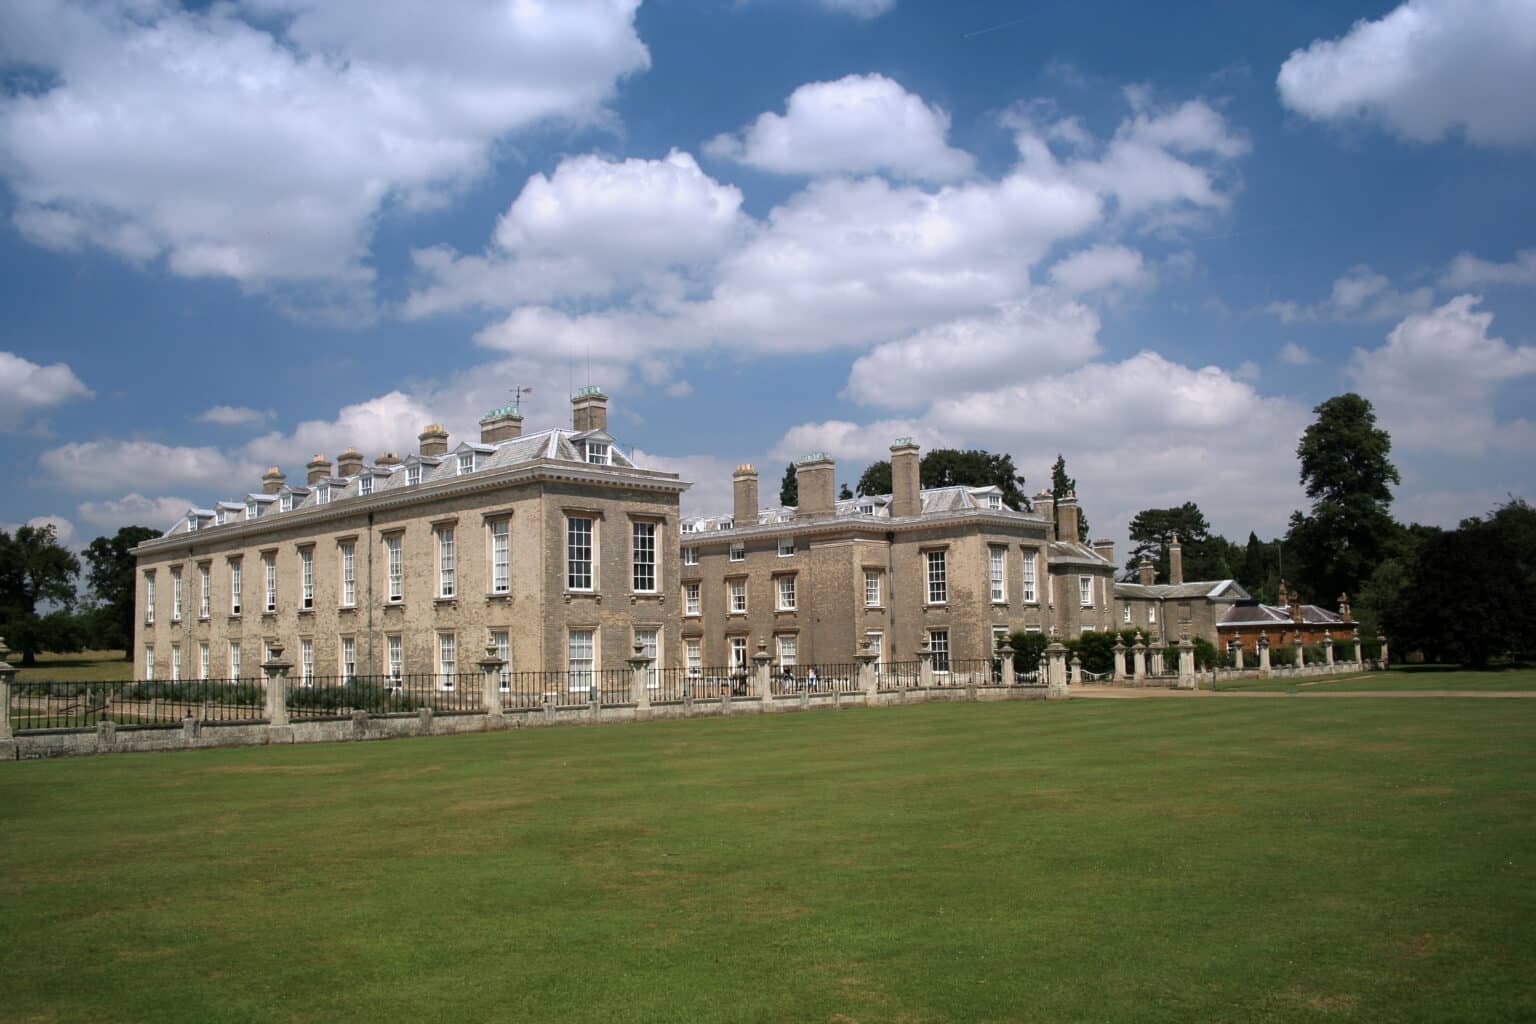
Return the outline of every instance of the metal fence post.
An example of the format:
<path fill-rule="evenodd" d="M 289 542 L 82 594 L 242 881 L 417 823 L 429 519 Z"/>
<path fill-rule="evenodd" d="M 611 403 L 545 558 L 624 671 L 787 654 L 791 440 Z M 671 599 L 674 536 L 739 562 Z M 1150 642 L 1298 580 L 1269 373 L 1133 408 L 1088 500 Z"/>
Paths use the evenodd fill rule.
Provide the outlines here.
<path fill-rule="evenodd" d="M 261 667 L 266 678 L 266 713 L 270 727 L 286 727 L 290 724 L 286 704 L 286 679 L 292 663 L 282 659 L 284 648 L 280 642 L 274 642 L 269 649 L 269 659 Z"/>
<path fill-rule="evenodd" d="M 488 642 L 485 647 L 485 655 L 478 663 L 482 673 L 483 702 L 488 716 L 495 719 L 504 718 L 504 710 L 500 687 L 500 675 L 507 662 L 499 656 L 495 642 Z"/>

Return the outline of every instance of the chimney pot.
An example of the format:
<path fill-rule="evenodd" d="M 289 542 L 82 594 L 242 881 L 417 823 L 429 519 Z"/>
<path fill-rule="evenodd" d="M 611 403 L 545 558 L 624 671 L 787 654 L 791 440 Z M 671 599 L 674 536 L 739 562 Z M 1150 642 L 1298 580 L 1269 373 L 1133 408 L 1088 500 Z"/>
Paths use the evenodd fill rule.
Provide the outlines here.
<path fill-rule="evenodd" d="M 1055 504 L 1053 494 L 1048 490 L 1042 489 L 1035 497 L 1032 503 L 1035 511 L 1044 517 L 1046 525 L 1046 541 L 1054 541 L 1056 536 Z"/>
<path fill-rule="evenodd" d="M 1180 544 L 1178 533 L 1173 533 L 1169 547 L 1170 571 L 1170 584 L 1179 585 L 1183 583 L 1182 548 Z"/>
<path fill-rule="evenodd" d="M 263 493 L 270 495 L 277 494 L 282 488 L 286 481 L 286 476 L 278 466 L 271 466 L 264 474 L 262 478 Z"/>
<path fill-rule="evenodd" d="M 1058 521 L 1058 535 L 1061 540 L 1071 543 L 1080 543 L 1079 510 L 1075 491 L 1069 490 L 1060 500 L 1057 504 L 1056 509 Z"/>
<path fill-rule="evenodd" d="M 343 477 L 353 477 L 360 473 L 364 464 L 364 457 L 357 448 L 350 446 L 337 456 L 337 473 Z"/>
<path fill-rule="evenodd" d="M 425 457 L 441 457 L 446 455 L 448 450 L 449 434 L 441 423 L 431 423 L 426 426 L 418 437 L 420 446 L 419 453 Z"/>
<path fill-rule="evenodd" d="M 481 444 L 497 444 L 520 437 L 522 432 L 523 416 L 515 407 L 505 406 L 488 412 L 480 421 Z"/>
<path fill-rule="evenodd" d="M 332 472 L 332 463 L 321 454 L 317 454 L 307 463 L 307 483 L 312 485 L 321 480 L 330 476 Z"/>
<path fill-rule="evenodd" d="M 572 398 L 573 427 L 578 433 L 596 430 L 607 431 L 607 406 L 608 398 L 601 388 L 595 385 L 581 387 Z"/>
<path fill-rule="evenodd" d="M 1138 563 L 1139 583 L 1143 586 L 1153 586 L 1155 582 L 1155 565 L 1147 554 L 1143 553 Z"/>

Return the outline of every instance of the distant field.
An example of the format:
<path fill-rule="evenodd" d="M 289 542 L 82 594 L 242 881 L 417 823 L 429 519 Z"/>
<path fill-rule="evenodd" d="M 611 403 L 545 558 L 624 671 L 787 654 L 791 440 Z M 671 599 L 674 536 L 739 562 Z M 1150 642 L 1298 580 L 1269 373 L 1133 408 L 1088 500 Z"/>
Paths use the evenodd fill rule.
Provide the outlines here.
<path fill-rule="evenodd" d="M 785 1021 L 870 1022 L 1105 1021 L 1531 1021 L 1536 1006 L 1536 701 L 1275 701 L 1149 700 L 939 705 L 498 733 L 362 744 L 310 745 L 0 764 L 0 944 L 8 953 L 0 1019 L 46 1021 Z"/>
<path fill-rule="evenodd" d="M 37 667 L 20 668 L 21 654 L 13 654 L 8 663 L 20 670 L 20 678 L 25 680 L 98 681 L 129 680 L 133 678 L 133 663 L 124 658 L 124 652 L 118 651 L 89 651 L 71 654 L 39 654 Z"/>
<path fill-rule="evenodd" d="M 1536 669 L 1527 668 L 1481 671 L 1467 671 L 1435 666 L 1414 666 L 1401 670 L 1314 678 L 1226 681 L 1218 683 L 1219 690 L 1286 691 L 1295 688 L 1298 692 L 1315 691 L 1328 692 L 1457 690 L 1470 691 L 1536 691 Z M 1209 688 L 1209 678 L 1202 682 L 1202 688 Z"/>

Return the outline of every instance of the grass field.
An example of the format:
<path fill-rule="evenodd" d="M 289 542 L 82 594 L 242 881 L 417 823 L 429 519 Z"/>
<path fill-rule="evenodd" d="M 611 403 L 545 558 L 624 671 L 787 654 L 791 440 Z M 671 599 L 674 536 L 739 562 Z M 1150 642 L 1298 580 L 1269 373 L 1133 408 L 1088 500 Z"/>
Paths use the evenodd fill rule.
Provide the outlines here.
<path fill-rule="evenodd" d="M 1385 672 L 1371 672 L 1330 677 L 1304 677 L 1300 679 L 1238 680 L 1221 680 L 1217 686 L 1223 691 L 1240 690 L 1318 692 L 1404 691 L 1450 690 L 1457 691 L 1536 691 L 1536 669 L 1525 668 L 1482 671 L 1459 670 L 1443 666 L 1410 666 Z M 1202 681 L 1202 688 L 1209 688 L 1209 677 Z"/>
<path fill-rule="evenodd" d="M 72 654 L 41 653 L 37 655 L 38 666 L 20 668 L 21 656 L 14 653 L 8 663 L 20 669 L 22 679 L 32 681 L 124 681 L 133 679 L 133 663 L 125 659 L 122 651 L 88 651 Z"/>
<path fill-rule="evenodd" d="M 1536 705 L 1518 701 L 1168 701 L 966 704 L 486 734 L 402 741 L 124 756 L 0 765 L 0 946 L 7 951 L 0 1019 L 35 1021 L 906 1021 L 1520 1021 L 1536 1016 Z"/>

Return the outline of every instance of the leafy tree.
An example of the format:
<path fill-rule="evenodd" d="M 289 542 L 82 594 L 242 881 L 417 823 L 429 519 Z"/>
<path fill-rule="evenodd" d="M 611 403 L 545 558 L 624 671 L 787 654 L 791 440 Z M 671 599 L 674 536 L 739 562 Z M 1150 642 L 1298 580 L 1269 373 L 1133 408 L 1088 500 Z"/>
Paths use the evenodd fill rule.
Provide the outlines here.
<path fill-rule="evenodd" d="M 74 583 L 80 568 L 78 559 L 58 543 L 53 525 L 39 526 L 23 525 L 12 535 L 0 529 L 0 623 L 4 623 L 4 635 L 11 646 L 23 653 L 23 665 L 36 665 L 36 652 L 44 648 L 45 631 L 36 609 L 39 603 L 48 603 L 67 610 L 72 607 L 76 596 Z"/>
<path fill-rule="evenodd" d="M 1529 597 L 1536 584 L 1536 510 L 1522 500 L 1513 500 L 1486 517 L 1464 520 L 1456 530 L 1428 536 L 1420 544 L 1407 581 L 1384 613 L 1389 638 L 1399 650 L 1421 649 L 1431 660 L 1449 659 L 1481 669 L 1497 658 L 1528 659 L 1536 655 L 1536 604 Z"/>
<path fill-rule="evenodd" d="M 850 500 L 854 498 L 854 495 L 845 481 L 841 486 L 838 498 L 840 500 Z"/>
<path fill-rule="evenodd" d="M 1017 631 L 1010 634 L 1010 646 L 1014 653 L 1015 671 L 1019 673 L 1033 672 L 1037 670 L 1040 659 L 1050 640 L 1044 633 Z"/>
<path fill-rule="evenodd" d="M 1292 514 L 1287 544 L 1297 563 L 1296 578 L 1311 599 L 1326 604 L 1342 592 L 1354 592 L 1370 576 L 1399 529 L 1388 510 L 1392 500 L 1391 485 L 1401 483 L 1398 471 L 1389 459 L 1391 444 L 1389 432 L 1377 427 L 1372 405 L 1358 394 L 1349 393 L 1326 400 L 1314 409 L 1317 419 L 1305 431 L 1297 449 L 1301 481 L 1313 503 L 1309 514 Z"/>
<path fill-rule="evenodd" d="M 1017 472 L 1010 455 L 992 453 L 980 450 L 932 449 L 921 456 L 919 466 L 920 486 L 927 488 L 953 486 L 997 486 L 1002 490 L 1004 503 L 1015 509 L 1028 509 L 1028 502 L 1022 490 L 1025 478 Z M 863 496 L 893 493 L 890 461 L 882 460 L 870 465 L 861 476 L 856 488 L 858 494 Z"/>
<path fill-rule="evenodd" d="M 780 506 L 798 506 L 798 481 L 795 464 L 791 462 L 786 467 L 780 491 Z"/>
<path fill-rule="evenodd" d="M 1056 528 L 1059 536 L 1060 522 L 1060 500 L 1069 493 L 1075 494 L 1076 480 L 1067 476 L 1064 456 L 1060 452 L 1052 468 L 1052 480 L 1051 491 L 1055 505 Z M 1087 517 L 1079 505 L 1079 534 L 1078 541 L 1086 543 L 1089 538 L 1089 527 Z"/>
<path fill-rule="evenodd" d="M 1166 583 L 1171 580 L 1168 548 L 1175 533 L 1180 537 L 1184 579 L 1189 581 L 1232 578 L 1232 565 L 1241 550 L 1220 536 L 1210 534 L 1208 521 L 1193 501 L 1180 506 L 1162 509 L 1147 509 L 1137 513 L 1130 523 L 1129 537 L 1133 545 L 1125 568 L 1130 578 L 1134 578 L 1142 553 L 1151 557 L 1157 568 L 1159 582 Z"/>
<path fill-rule="evenodd" d="M 130 549 L 145 541 L 159 536 L 161 532 L 140 525 L 120 528 L 113 537 L 96 537 L 84 551 L 88 566 L 86 578 L 100 612 L 100 635 L 93 640 L 104 647 L 125 649 L 125 657 L 130 661 L 136 586 L 136 566 Z"/>

